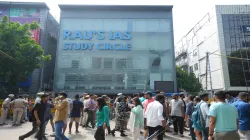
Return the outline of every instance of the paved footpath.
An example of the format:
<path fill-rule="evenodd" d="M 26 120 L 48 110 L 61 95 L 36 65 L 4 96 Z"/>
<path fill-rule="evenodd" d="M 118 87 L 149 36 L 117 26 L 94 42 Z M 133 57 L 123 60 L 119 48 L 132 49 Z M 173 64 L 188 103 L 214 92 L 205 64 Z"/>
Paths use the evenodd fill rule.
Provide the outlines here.
<path fill-rule="evenodd" d="M 28 122 L 19 126 L 14 126 L 8 125 L 4 126 L 0 126 L 0 140 L 18 140 L 18 137 L 21 135 L 26 133 L 31 130 L 31 123 Z M 94 136 L 95 130 L 89 129 L 85 129 L 81 127 L 79 131 L 82 133 L 78 134 L 75 134 L 75 128 L 73 123 L 72 132 L 74 132 L 70 135 L 68 134 L 68 130 L 66 130 L 67 137 L 71 140 L 94 140 Z M 125 133 L 128 134 L 128 137 L 124 138 L 120 137 L 120 133 L 118 132 L 116 132 L 116 137 L 108 136 L 106 136 L 106 140 L 133 140 L 132 137 L 131 133 L 128 131 Z M 186 136 L 183 138 L 182 138 L 178 136 L 174 136 L 170 133 L 166 133 L 167 137 L 163 139 L 166 140 L 191 140 L 191 139 L 188 135 L 188 134 L 187 130 L 184 135 Z M 52 130 L 50 124 L 48 124 L 46 131 L 47 134 L 51 134 L 52 132 Z M 28 140 L 35 140 L 34 136 L 30 136 L 32 137 L 25 139 Z M 111 122 L 111 129 L 114 128 L 114 124 L 115 123 Z M 54 140 L 54 138 L 48 136 L 48 140 Z"/>

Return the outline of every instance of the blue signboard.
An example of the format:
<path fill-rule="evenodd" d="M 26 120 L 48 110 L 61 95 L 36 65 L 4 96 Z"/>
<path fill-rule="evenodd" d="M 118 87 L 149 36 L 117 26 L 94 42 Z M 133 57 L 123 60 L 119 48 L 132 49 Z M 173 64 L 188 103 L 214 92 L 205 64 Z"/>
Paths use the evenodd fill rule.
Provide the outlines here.
<path fill-rule="evenodd" d="M 116 32 L 111 31 L 107 32 L 103 31 L 94 31 L 96 30 L 82 31 L 78 30 L 74 31 L 64 30 L 63 33 L 63 40 L 70 40 L 71 42 L 64 42 L 63 47 L 64 50 L 90 50 L 95 49 L 100 50 L 104 50 L 109 51 L 107 50 L 118 51 L 130 51 L 131 49 L 131 45 L 128 43 L 125 44 L 121 43 L 116 43 L 114 44 L 110 43 L 105 43 L 100 41 L 108 40 L 124 40 L 126 41 L 131 40 L 132 37 L 131 32 L 126 31 L 124 32 L 114 31 Z M 72 39 L 73 40 L 93 40 L 91 39 L 95 39 L 101 42 L 95 43 L 72 43 Z"/>

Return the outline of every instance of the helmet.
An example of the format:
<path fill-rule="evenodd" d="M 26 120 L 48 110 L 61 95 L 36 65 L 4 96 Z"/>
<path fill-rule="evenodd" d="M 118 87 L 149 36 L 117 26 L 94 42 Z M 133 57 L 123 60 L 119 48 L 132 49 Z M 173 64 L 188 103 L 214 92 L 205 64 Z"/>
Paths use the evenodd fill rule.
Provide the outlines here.
<path fill-rule="evenodd" d="M 14 94 L 9 94 L 8 97 L 13 98 L 14 96 Z"/>
<path fill-rule="evenodd" d="M 36 96 L 40 97 L 45 94 L 43 93 L 45 92 L 40 92 L 36 94 L 38 95 Z"/>

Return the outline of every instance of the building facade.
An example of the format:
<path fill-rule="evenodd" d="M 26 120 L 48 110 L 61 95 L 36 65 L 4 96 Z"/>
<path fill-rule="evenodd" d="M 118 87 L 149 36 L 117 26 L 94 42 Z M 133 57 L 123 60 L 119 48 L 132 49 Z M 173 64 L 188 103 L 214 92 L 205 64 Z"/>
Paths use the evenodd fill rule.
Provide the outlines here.
<path fill-rule="evenodd" d="M 31 93 L 35 93 L 46 88 L 52 90 L 54 73 L 53 73 L 55 65 L 55 61 L 57 44 L 57 39 L 59 28 L 59 23 L 55 19 L 50 13 L 49 8 L 45 3 L 41 2 L 12 2 L 2 1 L 0 4 L 0 19 L 4 16 L 8 16 L 10 20 L 16 22 L 20 22 L 21 24 L 28 23 L 35 21 L 40 25 L 40 28 L 34 31 L 31 31 L 33 37 L 37 42 L 37 43 L 41 45 L 44 50 L 44 54 L 49 54 L 52 56 L 52 60 L 48 63 L 44 64 L 43 63 L 44 67 L 40 69 L 36 69 L 28 79 L 29 80 L 17 85 L 28 90 L 25 90 Z"/>
<path fill-rule="evenodd" d="M 170 93 L 176 91 L 176 82 L 174 58 L 173 26 L 172 17 L 172 6 L 142 6 L 88 5 L 59 5 L 61 11 L 59 45 L 57 52 L 56 66 L 54 82 L 54 90 L 65 90 L 69 92 L 79 93 L 83 92 L 112 94 L 120 92 L 125 93 L 130 93 L 140 92 L 148 90 L 154 90 L 154 86 L 155 81 L 166 81 Z"/>
<path fill-rule="evenodd" d="M 194 72 L 197 77 L 203 86 L 204 90 L 210 90 L 214 91 L 218 90 L 237 91 L 249 91 L 250 81 L 250 67 L 249 63 L 250 47 L 250 5 L 215 5 L 212 10 L 205 14 L 205 15 L 175 46 L 176 50 L 175 55 L 176 60 L 176 64 L 184 69 L 189 72 Z"/>

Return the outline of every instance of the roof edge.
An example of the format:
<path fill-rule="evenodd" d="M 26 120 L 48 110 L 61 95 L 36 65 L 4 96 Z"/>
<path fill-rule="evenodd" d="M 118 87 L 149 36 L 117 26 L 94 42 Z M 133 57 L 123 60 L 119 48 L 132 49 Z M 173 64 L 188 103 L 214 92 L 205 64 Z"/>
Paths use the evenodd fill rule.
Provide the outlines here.
<path fill-rule="evenodd" d="M 0 1 L 0 6 L 5 6 L 3 7 L 12 6 L 23 6 L 21 5 L 30 6 L 44 7 L 47 8 L 49 10 L 50 10 L 49 6 L 44 2 L 25 2 L 11 1 Z"/>
<path fill-rule="evenodd" d="M 118 8 L 127 9 L 144 9 L 146 8 L 158 10 L 167 9 L 165 8 L 170 9 L 174 8 L 173 7 L 173 5 L 99 5 L 89 4 L 91 5 L 85 4 L 79 5 L 71 4 L 73 5 L 69 4 L 60 4 L 58 5 L 61 10 L 70 9 L 83 8 L 83 7 L 87 9 L 90 8 L 107 9 L 111 9 L 109 8 L 116 9 L 120 9 Z"/>

